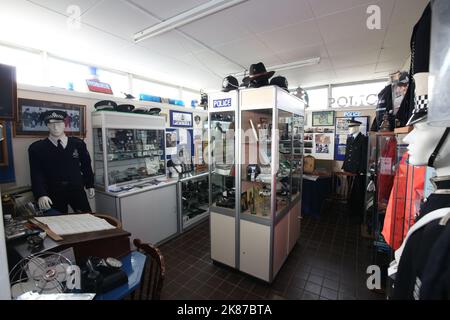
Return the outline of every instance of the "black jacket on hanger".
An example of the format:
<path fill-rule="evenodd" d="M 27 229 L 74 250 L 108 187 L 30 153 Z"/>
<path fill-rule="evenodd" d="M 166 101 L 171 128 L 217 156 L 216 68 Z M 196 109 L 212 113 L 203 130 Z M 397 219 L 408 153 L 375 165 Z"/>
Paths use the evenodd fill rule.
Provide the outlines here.
<path fill-rule="evenodd" d="M 396 117 L 400 122 L 401 126 L 405 126 L 414 109 L 415 101 L 414 103 L 415 95 L 415 87 L 413 77 L 416 73 L 420 73 L 429 72 L 430 50 L 431 28 L 431 6 L 429 2 L 421 17 L 414 27 L 410 42 L 411 55 L 410 76 L 410 82 L 408 90 L 397 113 Z"/>
<path fill-rule="evenodd" d="M 385 113 L 388 113 L 390 125 L 392 129 L 392 131 L 395 126 L 395 119 L 392 113 L 393 108 L 392 93 L 392 87 L 389 83 L 378 95 L 378 103 L 376 111 L 376 116 L 373 122 L 371 127 L 371 131 L 375 131 L 375 132 L 379 131 Z"/>

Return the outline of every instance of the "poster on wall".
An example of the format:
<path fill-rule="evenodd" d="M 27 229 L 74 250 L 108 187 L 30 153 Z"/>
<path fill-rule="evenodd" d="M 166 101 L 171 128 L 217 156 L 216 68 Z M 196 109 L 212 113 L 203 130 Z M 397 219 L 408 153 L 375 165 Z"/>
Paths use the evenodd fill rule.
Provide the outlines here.
<path fill-rule="evenodd" d="M 167 131 L 166 134 L 166 155 L 176 155 L 177 153 L 177 133 L 174 129 L 174 131 Z"/>
<path fill-rule="evenodd" d="M 320 111 L 316 112 L 312 112 L 312 125 L 313 127 L 318 126 L 333 126 L 334 124 L 334 111 Z"/>
<path fill-rule="evenodd" d="M 193 114 L 189 112 L 185 112 L 179 111 L 170 110 L 170 126 L 173 127 L 192 127 L 193 125 Z"/>
<path fill-rule="evenodd" d="M 349 133 L 348 132 L 348 121 L 353 119 L 362 123 L 360 127 L 360 132 L 367 136 L 368 130 L 369 120 L 369 116 L 364 116 L 360 117 L 336 117 L 335 132 L 335 152 L 334 159 L 342 162 L 345 158 L 346 148 L 346 144 Z"/>
<path fill-rule="evenodd" d="M 314 133 L 314 139 L 312 142 L 312 154 L 316 159 L 327 160 L 332 160 L 334 157 L 334 133 Z"/>

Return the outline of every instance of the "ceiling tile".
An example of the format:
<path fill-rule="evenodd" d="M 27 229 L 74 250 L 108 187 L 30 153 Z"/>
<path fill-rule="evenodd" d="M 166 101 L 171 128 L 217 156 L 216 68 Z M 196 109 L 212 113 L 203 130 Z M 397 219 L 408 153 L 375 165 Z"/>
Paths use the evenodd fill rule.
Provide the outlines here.
<path fill-rule="evenodd" d="M 378 61 L 383 62 L 393 60 L 403 60 L 407 59 L 408 55 L 410 54 L 410 50 L 405 50 L 401 52 L 399 52 L 397 48 L 386 48 L 382 50 Z"/>
<path fill-rule="evenodd" d="M 88 12 L 82 17 L 82 22 L 92 25 L 102 30 L 132 41 L 134 34 L 160 21 L 156 20 L 140 10 L 122 1 L 104 1 Z"/>
<path fill-rule="evenodd" d="M 298 86 L 305 87 L 309 87 L 327 84 L 333 81 L 336 77 L 333 71 L 329 70 L 330 71 L 316 72 L 307 72 L 299 69 L 298 71 L 290 73 L 286 76 L 288 79 L 290 87 L 294 87 Z"/>
<path fill-rule="evenodd" d="M 249 29 L 255 33 L 259 33 L 281 28 L 307 20 L 313 19 L 313 14 L 306 0 L 250 0 L 230 9 L 237 18 Z"/>
<path fill-rule="evenodd" d="M 410 52 L 410 41 L 412 33 L 413 27 L 411 24 L 398 24 L 390 26 L 383 43 L 383 48 L 397 48 L 400 53 L 406 50 Z"/>
<path fill-rule="evenodd" d="M 392 60 L 390 61 L 378 63 L 375 71 L 377 72 L 375 73 L 385 73 L 386 75 L 390 73 L 392 73 L 398 70 L 401 70 L 404 63 L 404 61 L 400 60 Z"/>
<path fill-rule="evenodd" d="M 233 10 L 233 8 L 218 13 L 193 22 L 181 27 L 180 30 L 202 42 L 210 46 L 214 46 L 231 42 L 251 36 L 252 34 L 249 30 L 244 27 L 242 22 L 236 16 Z"/>
<path fill-rule="evenodd" d="M 189 53 L 196 52 L 204 50 L 204 48 L 197 44 L 187 39 L 181 34 L 176 31 L 171 31 L 160 36 L 149 38 L 137 44 L 138 45 L 165 55 L 172 56 L 177 56 L 184 55 Z"/>
<path fill-rule="evenodd" d="M 349 41 L 352 39 L 366 39 L 366 41 L 358 45 L 370 45 L 372 41 L 382 41 L 388 27 L 389 20 L 387 17 L 389 17 L 393 7 L 393 1 L 384 0 L 377 3 L 381 9 L 381 30 L 371 30 L 367 28 L 367 20 L 368 16 L 365 7 L 358 7 L 342 12 L 317 19 L 321 33 L 326 43 L 341 40 L 341 39 Z"/>
<path fill-rule="evenodd" d="M 275 52 L 280 59 L 285 63 L 302 60 L 315 57 L 321 57 L 322 61 L 324 59 L 328 59 L 328 54 L 326 49 L 324 45 L 322 43 L 318 44 L 311 45 L 289 50 L 283 50 L 283 47 L 281 47 Z"/>
<path fill-rule="evenodd" d="M 263 41 L 270 48 L 275 52 L 282 50 L 287 51 L 319 43 L 321 43 L 321 35 L 317 26 L 313 20 L 309 20 L 309 21 L 291 25 L 285 28 L 280 28 L 275 30 L 257 34 L 258 38 Z"/>
<path fill-rule="evenodd" d="M 267 66 L 281 64 L 281 60 L 276 56 L 274 56 L 273 52 L 265 46 L 266 45 L 254 37 L 244 39 L 235 41 L 224 45 L 216 46 L 213 48 L 227 57 L 239 63 L 244 66 L 249 66 L 254 63 L 261 61 Z"/>
<path fill-rule="evenodd" d="M 331 55 L 331 60 L 332 58 L 334 68 L 338 69 L 367 64 L 374 63 L 378 61 L 379 54 L 379 50 L 374 50 L 363 48 L 355 48 L 353 52 L 349 51 L 344 53 Z"/>
<path fill-rule="evenodd" d="M 125 0 L 134 3 L 145 9 L 163 20 L 170 18 L 205 3 L 210 0 L 185 0 L 181 1 L 177 0 L 154 0 L 150 1 L 146 0 Z"/>
<path fill-rule="evenodd" d="M 85 12 L 95 5 L 104 0 L 29 0 L 31 2 L 49 9 L 65 15 L 70 15 L 72 12 L 67 12 L 68 8 L 73 5 L 80 7 L 81 14 Z"/>
<path fill-rule="evenodd" d="M 377 0 L 337 0 L 339 1 L 333 0 L 308 0 L 316 17 L 320 17 L 322 16 L 340 12 L 353 8 L 353 7 L 366 5 L 364 8 L 365 11 L 369 4 L 373 4 Z"/>
<path fill-rule="evenodd" d="M 335 69 L 336 74 L 338 78 L 347 79 L 357 79 L 361 80 L 366 79 L 370 79 L 373 75 L 374 71 L 375 73 L 376 64 L 366 64 L 368 65 L 354 66 L 353 66 L 349 68 Z"/>
<path fill-rule="evenodd" d="M 392 25 L 399 24 L 408 24 L 414 26 L 420 18 L 426 6 L 429 2 L 429 0 L 396 0 L 395 5 L 393 12 L 393 18 L 391 22 Z"/>

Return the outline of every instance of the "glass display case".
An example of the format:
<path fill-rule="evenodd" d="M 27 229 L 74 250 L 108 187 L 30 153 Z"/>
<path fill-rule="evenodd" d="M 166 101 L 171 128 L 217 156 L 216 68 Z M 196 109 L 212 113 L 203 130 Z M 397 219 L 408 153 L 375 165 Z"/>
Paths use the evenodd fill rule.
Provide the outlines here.
<path fill-rule="evenodd" d="M 164 119 L 159 117 L 121 113 L 116 113 L 105 111 L 93 112 L 94 167 L 95 171 L 95 183 L 98 188 L 110 192 L 117 192 L 127 190 L 139 184 L 151 184 L 153 180 L 166 174 L 165 155 L 165 140 Z"/>
<path fill-rule="evenodd" d="M 226 264 L 268 282 L 272 282 L 297 240 L 300 232 L 301 192 L 303 165 L 303 142 L 304 102 L 276 86 L 268 86 L 263 88 L 239 90 L 239 95 L 235 92 L 210 95 L 210 137 L 212 145 L 211 180 L 211 256 L 213 260 Z"/>

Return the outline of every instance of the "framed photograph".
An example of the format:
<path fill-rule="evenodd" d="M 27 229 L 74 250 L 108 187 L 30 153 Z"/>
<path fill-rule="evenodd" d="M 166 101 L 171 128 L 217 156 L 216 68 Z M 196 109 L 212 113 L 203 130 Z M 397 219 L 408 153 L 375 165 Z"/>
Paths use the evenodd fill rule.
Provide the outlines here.
<path fill-rule="evenodd" d="M 0 119 L 7 120 L 13 120 L 17 104 L 17 94 L 16 71 L 16 67 L 7 65 L 0 64 Z"/>
<path fill-rule="evenodd" d="M 324 111 L 312 112 L 312 126 L 334 126 L 334 112 L 333 110 L 331 111 Z"/>
<path fill-rule="evenodd" d="M 185 112 L 179 111 L 170 110 L 170 126 L 173 127 L 192 127 L 193 125 L 193 114 L 189 112 Z"/>
<path fill-rule="evenodd" d="M 64 103 L 19 98 L 15 125 L 14 126 L 14 137 L 44 137 L 48 135 L 48 129 L 44 122 L 43 113 L 46 111 L 58 110 L 65 111 L 68 115 L 65 120 L 65 133 L 69 136 L 76 136 L 84 139 L 86 132 L 85 124 L 86 119 L 85 115 L 86 109 L 86 105 L 80 105 Z"/>

